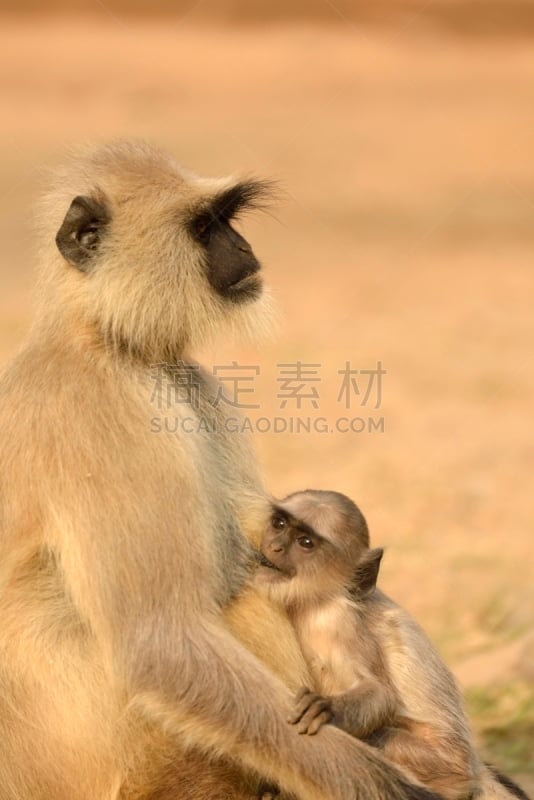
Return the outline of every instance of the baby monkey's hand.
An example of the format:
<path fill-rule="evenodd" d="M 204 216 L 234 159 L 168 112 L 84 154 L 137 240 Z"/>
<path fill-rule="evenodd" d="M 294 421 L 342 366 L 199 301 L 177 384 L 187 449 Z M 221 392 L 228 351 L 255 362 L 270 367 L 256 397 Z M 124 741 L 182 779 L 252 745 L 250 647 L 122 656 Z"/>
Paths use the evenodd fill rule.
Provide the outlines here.
<path fill-rule="evenodd" d="M 333 713 L 331 700 L 311 691 L 307 687 L 303 687 L 298 693 L 295 701 L 296 705 L 295 710 L 288 718 L 288 722 L 297 725 L 298 734 L 304 734 L 313 735 L 317 733 L 323 725 L 331 721 L 333 717 Z"/>

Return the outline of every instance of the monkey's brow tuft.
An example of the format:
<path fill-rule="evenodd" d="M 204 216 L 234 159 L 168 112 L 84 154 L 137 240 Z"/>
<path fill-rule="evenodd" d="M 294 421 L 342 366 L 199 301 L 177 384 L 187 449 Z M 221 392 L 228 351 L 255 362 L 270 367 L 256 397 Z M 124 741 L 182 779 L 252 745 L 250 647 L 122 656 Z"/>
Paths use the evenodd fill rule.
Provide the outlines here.
<path fill-rule="evenodd" d="M 230 219 L 246 209 L 259 210 L 267 208 L 269 199 L 272 197 L 274 190 L 274 184 L 271 182 L 253 179 L 240 182 L 226 190 L 214 199 L 211 208 L 211 212 L 214 217 L 219 217 Z"/>

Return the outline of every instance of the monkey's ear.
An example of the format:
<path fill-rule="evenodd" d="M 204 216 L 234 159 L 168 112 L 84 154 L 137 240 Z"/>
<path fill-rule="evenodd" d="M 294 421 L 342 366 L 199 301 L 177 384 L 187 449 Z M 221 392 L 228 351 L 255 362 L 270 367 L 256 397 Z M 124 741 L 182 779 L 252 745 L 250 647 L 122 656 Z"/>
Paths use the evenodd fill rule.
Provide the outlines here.
<path fill-rule="evenodd" d="M 379 572 L 380 565 L 384 552 L 383 548 L 377 548 L 366 551 L 357 566 L 352 582 L 352 591 L 359 597 L 364 597 L 369 594 L 375 589 Z"/>
<path fill-rule="evenodd" d="M 88 196 L 78 196 L 73 199 L 62 224 L 56 236 L 56 244 L 63 257 L 72 265 L 83 272 L 89 272 L 92 266 L 91 261 L 98 248 L 102 234 L 110 219 L 108 211 L 104 204 Z"/>

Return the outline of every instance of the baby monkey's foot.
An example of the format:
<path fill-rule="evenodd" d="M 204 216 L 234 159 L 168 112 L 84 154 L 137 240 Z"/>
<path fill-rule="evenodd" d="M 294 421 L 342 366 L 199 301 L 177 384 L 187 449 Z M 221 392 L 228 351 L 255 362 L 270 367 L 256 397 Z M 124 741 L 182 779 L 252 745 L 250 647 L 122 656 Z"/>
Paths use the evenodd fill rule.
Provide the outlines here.
<path fill-rule="evenodd" d="M 330 700 L 310 690 L 304 686 L 298 693 L 295 701 L 296 705 L 295 710 L 288 718 L 288 722 L 297 725 L 298 734 L 304 734 L 313 735 L 317 733 L 323 725 L 331 721 L 333 717 L 333 712 Z"/>

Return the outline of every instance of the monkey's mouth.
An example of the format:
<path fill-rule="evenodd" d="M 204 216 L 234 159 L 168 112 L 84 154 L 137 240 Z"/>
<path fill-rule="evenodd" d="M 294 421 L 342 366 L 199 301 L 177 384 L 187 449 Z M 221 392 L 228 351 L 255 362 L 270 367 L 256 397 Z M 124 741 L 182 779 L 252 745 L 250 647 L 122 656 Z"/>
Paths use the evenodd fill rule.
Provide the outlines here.
<path fill-rule="evenodd" d="M 278 572 L 283 572 L 279 568 L 266 558 L 266 557 L 262 552 L 258 551 L 256 554 L 256 562 L 258 566 L 266 567 L 266 568 L 274 570 Z"/>
<path fill-rule="evenodd" d="M 232 300 L 240 302 L 256 299 L 261 294 L 263 283 L 258 271 L 254 271 L 247 274 L 234 283 L 226 287 L 224 291 L 225 296 Z"/>

